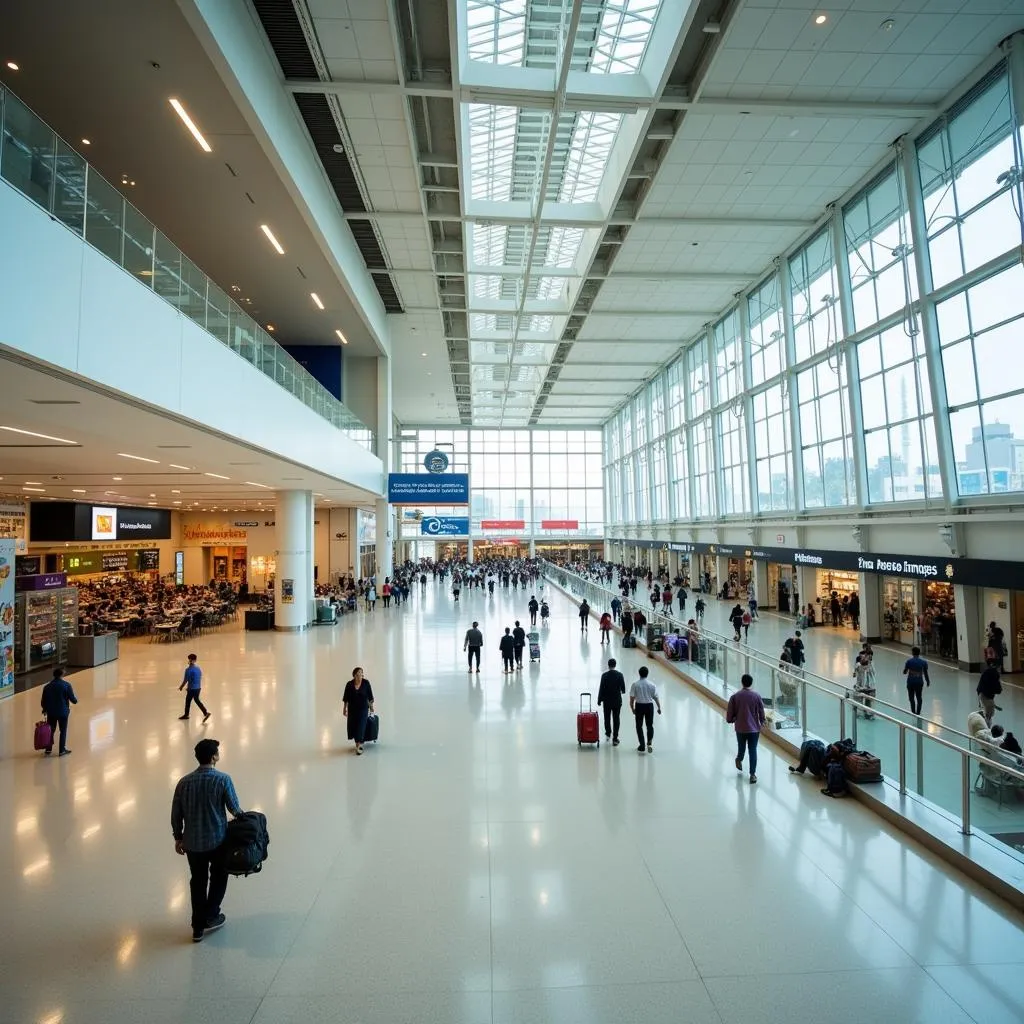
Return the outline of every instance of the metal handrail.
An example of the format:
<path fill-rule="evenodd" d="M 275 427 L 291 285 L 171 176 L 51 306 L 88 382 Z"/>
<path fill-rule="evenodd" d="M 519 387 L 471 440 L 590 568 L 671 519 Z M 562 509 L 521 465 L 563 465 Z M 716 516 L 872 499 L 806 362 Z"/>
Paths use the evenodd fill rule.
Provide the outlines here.
<path fill-rule="evenodd" d="M 760 664 L 787 675 L 795 681 L 818 681 L 816 688 L 828 692 L 827 687 L 835 687 L 839 692 L 832 692 L 834 696 L 849 694 L 851 687 L 807 669 L 801 669 L 799 673 L 781 667 L 778 663 L 778 658 L 757 648 L 746 645 L 742 648 L 745 655 Z M 604 585 L 542 558 L 544 563 L 553 569 L 613 596 L 619 596 L 618 592 Z M 974 738 L 955 727 L 918 716 L 913 716 L 927 723 L 932 727 L 961 738 L 969 745 Z M 734 642 L 733 638 L 706 628 L 701 624 L 697 624 L 698 634 L 725 646 L 732 648 Z M 678 626 L 684 630 L 689 628 L 687 623 L 675 617 L 653 612 L 647 621 L 659 621 Z M 909 714 L 903 708 L 880 697 L 871 697 L 872 707 L 884 706 L 900 714 Z M 641 607 L 646 618 L 648 612 Z"/>
<path fill-rule="evenodd" d="M 924 720 L 921 726 L 913 725 L 875 708 L 879 703 L 904 713 L 886 702 L 872 698 L 871 713 L 898 729 L 899 751 L 897 780 L 900 796 L 916 796 L 907 786 L 907 735 L 911 735 L 959 754 L 961 759 L 961 796 L 960 833 L 971 835 L 971 814 L 972 772 L 985 767 L 1015 781 L 1018 787 L 1024 789 L 1024 769 L 1001 762 L 977 752 L 970 745 L 984 743 L 954 729 L 947 730 L 968 741 L 967 747 L 935 735 L 927 727 L 948 729 L 938 723 Z M 775 686 L 778 676 L 788 677 L 802 688 L 801 705 L 804 709 L 802 734 L 807 737 L 806 712 L 806 692 L 808 687 L 838 702 L 840 735 L 845 738 L 847 706 L 852 704 L 854 712 L 863 706 L 844 689 L 839 693 L 832 687 L 840 685 L 823 679 L 825 685 L 769 663 L 745 647 L 742 651 L 746 657 L 769 667 L 771 675 L 773 707 L 775 703 Z M 546 574 L 559 586 L 556 573 L 608 594 L 613 593 L 610 589 L 553 563 L 543 560 Z M 698 627 L 698 637 L 705 636 L 712 642 L 728 649 L 734 649 L 731 640 L 721 640 Z M 857 719 L 854 713 L 851 739 L 856 743 Z M 723 676 L 722 684 L 728 687 L 728 681 Z M 703 668 L 711 676 L 710 668 Z M 972 767 L 972 762 L 977 763 L 977 769 Z"/>

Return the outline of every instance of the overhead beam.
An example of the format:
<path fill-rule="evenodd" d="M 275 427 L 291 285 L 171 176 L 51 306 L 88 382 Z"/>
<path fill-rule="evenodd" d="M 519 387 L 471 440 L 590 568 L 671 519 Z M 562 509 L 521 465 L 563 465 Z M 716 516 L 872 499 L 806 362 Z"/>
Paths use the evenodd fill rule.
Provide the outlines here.
<path fill-rule="evenodd" d="M 706 217 L 659 215 L 642 215 L 635 217 L 613 215 L 606 219 L 597 220 L 591 217 L 548 217 L 541 215 L 542 225 L 590 228 L 645 223 L 674 226 L 707 227 L 713 228 L 758 227 L 789 229 L 808 229 L 818 224 L 818 218 L 736 217 Z M 481 217 L 463 213 L 430 211 L 426 216 L 429 221 L 445 222 L 505 224 L 532 224 L 534 219 L 528 216 L 508 215 Z M 347 212 L 342 215 L 347 220 L 397 221 L 421 218 L 423 214 L 417 210 Z"/>
<path fill-rule="evenodd" d="M 774 100 L 702 97 L 696 100 L 678 96 L 665 95 L 656 102 L 659 109 L 680 110 L 694 110 L 702 114 L 775 116 L 782 117 L 806 116 L 827 119 L 918 119 L 934 117 L 939 113 L 939 107 L 930 104 L 842 101 L 821 101 L 808 99 Z"/>
<path fill-rule="evenodd" d="M 685 271 L 613 271 L 609 273 L 589 273 L 581 274 L 570 268 L 543 267 L 536 270 L 534 277 L 547 277 L 574 280 L 663 281 L 691 281 L 695 283 L 739 283 L 746 286 L 752 275 L 758 273 L 760 268 L 750 271 L 725 272 Z M 400 274 L 416 274 L 430 276 L 462 277 L 468 274 L 479 276 L 522 277 L 522 267 L 511 266 L 493 267 L 472 267 L 457 271 L 439 271 L 429 268 L 412 268 L 390 265 L 387 271 Z"/>

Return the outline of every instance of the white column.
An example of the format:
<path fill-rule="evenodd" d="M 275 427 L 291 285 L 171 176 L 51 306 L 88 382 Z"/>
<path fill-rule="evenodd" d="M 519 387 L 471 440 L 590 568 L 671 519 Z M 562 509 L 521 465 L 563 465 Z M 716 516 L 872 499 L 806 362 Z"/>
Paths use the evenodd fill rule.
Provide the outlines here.
<path fill-rule="evenodd" d="M 469 564 L 473 564 L 474 560 L 474 544 L 472 536 L 469 536 L 467 543 L 467 560 Z"/>
<path fill-rule="evenodd" d="M 275 629 L 285 631 L 297 631 L 306 628 L 311 623 L 310 610 L 313 603 L 312 556 L 312 494 L 308 491 L 282 491 L 277 494 L 276 509 L 276 534 Z"/>
<path fill-rule="evenodd" d="M 376 427 L 377 453 L 382 463 L 385 492 L 387 488 L 388 475 L 393 471 L 393 445 L 392 396 L 390 359 L 384 355 L 377 359 L 377 408 Z M 376 579 L 378 587 L 383 584 L 384 579 L 393 575 L 393 534 L 392 508 L 385 497 L 376 501 Z"/>
<path fill-rule="evenodd" d="M 775 606 L 777 602 L 777 596 L 769 593 L 768 584 L 767 561 L 760 559 L 753 559 L 753 569 L 754 593 L 759 605 L 763 602 Z"/>
<path fill-rule="evenodd" d="M 884 613 L 882 593 L 882 577 L 873 573 L 860 573 L 859 578 L 860 620 L 860 630 L 861 638 L 870 642 L 878 642 L 885 638 L 884 627 Z"/>
<path fill-rule="evenodd" d="M 817 572 L 815 568 L 798 565 L 796 574 L 798 597 L 795 611 L 798 615 L 800 606 L 809 604 L 814 605 L 817 623 L 821 623 L 821 606 L 815 603 L 817 595 Z"/>
<path fill-rule="evenodd" d="M 536 556 L 536 542 L 534 538 L 531 538 L 529 542 L 529 557 L 533 560 Z M 608 555 L 608 544 L 605 542 L 605 558 L 607 561 Z"/>
<path fill-rule="evenodd" d="M 723 586 L 729 579 L 729 556 L 718 555 L 716 558 L 716 571 L 715 592 L 720 592 Z"/>
<path fill-rule="evenodd" d="M 954 602 L 957 631 L 957 645 L 958 667 L 963 671 L 979 671 L 983 665 L 983 652 L 985 645 L 981 588 L 970 586 L 954 585 Z M 1007 628 L 1006 635 L 1011 635 Z"/>

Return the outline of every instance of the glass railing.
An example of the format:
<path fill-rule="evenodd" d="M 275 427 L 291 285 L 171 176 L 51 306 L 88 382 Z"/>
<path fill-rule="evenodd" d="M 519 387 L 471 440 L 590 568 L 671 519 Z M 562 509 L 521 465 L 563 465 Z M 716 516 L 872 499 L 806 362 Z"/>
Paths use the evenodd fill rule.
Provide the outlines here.
<path fill-rule="evenodd" d="M 156 293 L 224 345 L 265 374 L 360 446 L 374 452 L 375 434 L 292 357 L 235 302 L 76 152 L 10 90 L 0 87 L 0 178 L 125 270 L 141 285 Z"/>
<path fill-rule="evenodd" d="M 675 662 L 700 684 L 726 698 L 741 687 L 741 675 L 750 673 L 765 701 L 772 728 L 798 746 L 805 738 L 820 737 L 826 744 L 845 737 L 881 758 L 886 780 L 904 795 L 925 800 L 956 823 L 962 833 L 985 835 L 1024 863 L 1024 764 L 1020 759 L 947 726 L 925 719 L 877 697 L 867 698 L 828 678 L 778 664 L 778 659 L 737 644 L 730 638 L 704 628 L 699 622 L 686 622 L 642 609 L 647 625 L 637 641 Z M 609 587 L 549 562 L 543 562 L 546 577 L 578 600 L 584 598 L 597 614 L 611 609 L 611 599 L 622 595 Z"/>

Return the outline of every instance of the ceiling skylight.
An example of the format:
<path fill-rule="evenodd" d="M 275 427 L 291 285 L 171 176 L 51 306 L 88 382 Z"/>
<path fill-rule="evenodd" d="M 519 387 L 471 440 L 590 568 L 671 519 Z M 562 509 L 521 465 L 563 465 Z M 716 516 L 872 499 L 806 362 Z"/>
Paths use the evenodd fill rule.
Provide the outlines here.
<path fill-rule="evenodd" d="M 590 69 L 591 73 L 609 74 L 638 73 L 662 0 L 608 0 L 604 7 L 595 55 Z"/>
<path fill-rule="evenodd" d="M 622 120 L 621 114 L 593 111 L 580 112 L 573 134 L 564 177 L 559 190 L 559 201 L 572 203 L 591 202 L 596 199 L 614 141 Z"/>
<path fill-rule="evenodd" d="M 526 25 L 526 0 L 466 0 L 469 59 L 477 61 L 498 64 L 522 66 L 524 60 Z"/>
<path fill-rule="evenodd" d="M 468 104 L 470 146 L 470 169 L 473 199 L 499 201 L 508 201 L 512 194 L 513 159 L 515 150 L 517 124 L 519 111 L 517 107 L 480 104 Z"/>

